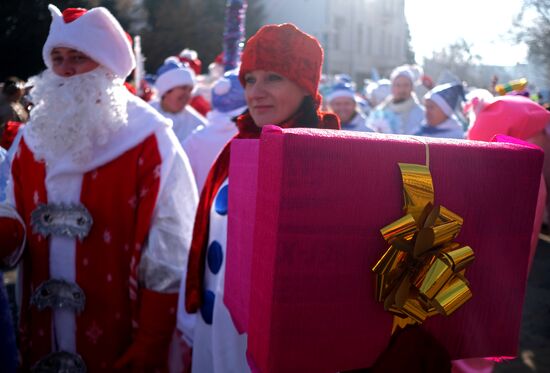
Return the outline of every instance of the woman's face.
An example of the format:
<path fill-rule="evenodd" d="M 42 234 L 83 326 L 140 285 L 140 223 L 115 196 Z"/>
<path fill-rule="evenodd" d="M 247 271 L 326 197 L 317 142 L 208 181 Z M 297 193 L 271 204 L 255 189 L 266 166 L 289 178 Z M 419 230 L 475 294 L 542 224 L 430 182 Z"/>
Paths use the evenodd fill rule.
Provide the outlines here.
<path fill-rule="evenodd" d="M 269 71 L 259 70 L 255 70 L 245 75 L 245 94 L 250 114 L 258 127 L 263 127 L 264 125 L 273 124 L 277 125 L 282 123 L 296 113 L 307 93 L 305 90 L 292 81 L 277 73 Z"/>

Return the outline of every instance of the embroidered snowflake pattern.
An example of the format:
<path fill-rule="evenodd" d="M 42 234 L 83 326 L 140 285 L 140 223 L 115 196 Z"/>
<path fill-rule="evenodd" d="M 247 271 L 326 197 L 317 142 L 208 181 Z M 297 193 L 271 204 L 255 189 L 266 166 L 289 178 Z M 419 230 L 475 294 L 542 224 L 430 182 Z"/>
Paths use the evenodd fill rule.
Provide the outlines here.
<path fill-rule="evenodd" d="M 107 282 L 112 282 L 112 276 L 109 272 L 109 274 L 107 274 Z"/>
<path fill-rule="evenodd" d="M 136 292 L 132 289 L 130 289 L 129 294 L 129 296 L 130 300 L 134 301 L 137 300 L 137 296 Z"/>
<path fill-rule="evenodd" d="M 103 235 L 103 239 L 106 244 L 110 244 L 111 242 L 111 233 L 107 230 L 106 229 Z"/>
<path fill-rule="evenodd" d="M 137 198 L 134 196 L 132 196 L 128 201 L 128 203 L 132 209 L 135 209 L 137 205 Z"/>
<path fill-rule="evenodd" d="M 138 165 L 141 166 L 144 164 L 144 161 L 142 157 L 139 157 L 138 160 Z"/>
<path fill-rule="evenodd" d="M 136 265 L 136 258 L 134 257 L 132 257 L 130 263 L 130 269 L 133 270 L 135 269 Z"/>
<path fill-rule="evenodd" d="M 157 165 L 154 170 L 154 176 L 156 179 L 160 178 L 161 174 L 161 165 Z"/>
<path fill-rule="evenodd" d="M 148 192 L 148 188 L 144 187 L 140 192 L 140 198 L 142 198 L 146 196 Z"/>
<path fill-rule="evenodd" d="M 37 190 L 35 190 L 33 194 L 33 201 L 35 205 L 39 205 L 38 204 L 40 201 L 39 194 Z"/>
<path fill-rule="evenodd" d="M 86 258 L 84 258 L 82 262 L 83 266 L 87 266 L 89 264 L 89 260 Z"/>
<path fill-rule="evenodd" d="M 98 175 L 98 171 L 96 170 L 95 170 L 91 173 L 91 177 L 94 181 L 96 179 Z"/>
<path fill-rule="evenodd" d="M 103 331 L 95 321 L 93 321 L 90 327 L 86 332 L 86 335 L 91 342 L 91 343 L 96 344 L 101 336 L 103 335 Z"/>

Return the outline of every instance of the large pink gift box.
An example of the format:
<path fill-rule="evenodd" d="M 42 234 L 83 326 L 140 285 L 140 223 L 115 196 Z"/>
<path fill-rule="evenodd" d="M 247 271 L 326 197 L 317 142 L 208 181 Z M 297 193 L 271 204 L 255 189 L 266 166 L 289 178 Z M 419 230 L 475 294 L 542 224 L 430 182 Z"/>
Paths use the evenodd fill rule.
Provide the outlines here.
<path fill-rule="evenodd" d="M 543 157 L 541 149 L 510 143 L 490 143 L 460 140 L 446 140 L 311 129 L 283 129 L 269 125 L 263 130 L 260 140 L 235 140 L 232 145 L 230 171 L 228 245 L 224 300 L 239 331 L 248 333 L 248 358 L 254 370 L 262 372 L 333 372 L 369 367 L 386 347 L 391 334 L 392 318 L 374 298 L 374 276 L 371 269 L 387 248 L 379 229 L 404 215 L 402 183 L 398 163 L 425 164 L 428 147 L 436 201 L 465 219 L 462 231 L 455 241 L 473 247 L 476 259 L 465 272 L 474 297 L 449 317 L 438 315 L 428 319 L 423 325 L 446 347 L 453 359 L 516 355 L 527 274 L 527 263 Z"/>

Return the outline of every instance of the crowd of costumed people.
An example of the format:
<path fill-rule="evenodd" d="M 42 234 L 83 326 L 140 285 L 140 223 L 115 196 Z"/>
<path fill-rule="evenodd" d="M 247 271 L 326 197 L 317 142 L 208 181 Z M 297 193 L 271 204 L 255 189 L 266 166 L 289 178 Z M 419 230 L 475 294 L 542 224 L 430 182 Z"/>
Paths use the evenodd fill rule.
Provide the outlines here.
<path fill-rule="evenodd" d="M 51 24 L 41 55 L 47 69 L 25 81 L 14 76 L 4 79 L 0 106 L 0 268 L 9 279 L 7 290 L 0 273 L 0 365 L 3 371 L 68 372 L 278 372 L 276 355 L 300 367 L 315 366 L 305 351 L 288 348 L 261 350 L 260 346 L 293 331 L 265 314 L 252 319 L 244 332 L 237 311 L 228 301 L 226 281 L 234 281 L 235 273 L 250 274 L 230 259 L 229 248 L 254 239 L 255 245 L 267 238 L 293 246 L 297 254 L 280 261 L 276 255 L 270 258 L 282 268 L 281 276 L 323 276 L 318 259 L 299 254 L 302 234 L 315 240 L 346 241 L 347 222 L 323 220 L 313 233 L 307 224 L 273 229 L 260 238 L 254 235 L 271 215 L 257 211 L 263 204 L 250 206 L 258 218 L 248 225 L 235 210 L 244 197 L 239 148 L 249 144 L 261 156 L 251 172 L 265 164 L 289 161 L 284 155 L 261 148 L 279 130 L 281 145 L 288 134 L 318 142 L 322 156 L 307 166 L 321 175 L 337 161 L 339 152 L 365 141 L 390 142 L 398 149 L 412 142 L 427 149 L 462 149 L 466 152 L 491 149 L 489 158 L 501 156 L 540 167 L 521 180 L 523 204 L 504 214 L 511 222 L 515 214 L 524 218 L 516 236 L 521 244 L 519 289 L 531 268 L 541 229 L 548 229 L 550 162 L 539 150 L 550 151 L 550 114 L 541 94 L 524 78 L 485 87 L 474 87 L 450 73 L 436 80 L 417 65 L 397 65 L 383 77 L 357 82 L 346 72 L 323 75 L 324 50 L 318 40 L 293 24 L 265 25 L 245 41 L 246 1 L 229 1 L 223 40 L 217 58 L 206 67 L 197 52 L 183 44 L 181 53 L 167 57 L 155 71 L 146 73 L 139 35 L 132 38 L 106 8 L 59 8 L 50 4 Z M 333 352 L 318 351 L 318 360 L 338 361 L 338 372 L 490 372 L 509 350 L 478 345 L 478 353 L 441 343 L 433 329 L 420 327 L 426 317 L 435 316 L 434 299 L 418 290 L 388 290 L 379 284 L 386 303 L 376 305 L 384 315 L 392 314 L 396 325 L 373 360 L 343 353 L 355 343 L 324 338 L 334 346 Z M 320 302 L 304 290 L 299 302 L 317 305 L 318 314 L 310 315 L 284 289 L 276 288 L 257 299 L 279 310 L 288 308 L 298 317 L 315 318 L 334 305 L 330 299 Z M 329 176 L 299 187 L 307 192 L 282 204 L 279 219 L 307 215 L 314 219 L 319 185 L 341 185 Z M 387 278 L 420 278 L 417 247 L 423 231 L 390 241 L 401 255 L 413 249 L 413 255 L 387 273 Z M 458 234 L 457 226 L 469 227 L 454 212 L 426 215 L 415 226 L 450 224 L 453 240 Z M 467 315 L 469 300 L 482 278 L 475 278 L 457 309 Z M 262 176 L 293 191 L 294 185 L 275 171 Z M 453 261 L 453 279 L 466 279 L 469 271 Z M 433 260 L 449 261 L 456 246 L 446 246 Z M 340 191 L 335 189 L 322 202 L 339 206 Z M 303 259 L 304 274 L 283 269 Z M 361 276 L 338 268 L 338 259 L 333 259 L 340 278 Z M 387 175 L 370 175 L 372 190 Z M 373 262 L 363 267 L 374 287 Z M 299 141 L 276 149 L 291 152 L 302 145 Z M 418 294 L 414 300 L 390 302 L 412 292 Z M 313 345 L 303 330 L 292 337 Z M 390 154 L 380 154 L 361 162 L 379 162 Z M 440 292 L 452 285 L 437 276 Z M 437 229 L 432 228 L 432 246 L 439 246 Z M 456 167 L 456 159 L 448 155 L 445 167 Z M 484 267 L 483 248 L 473 248 Z M 364 304 L 362 299 L 350 299 L 346 306 Z M 333 139 L 347 145 L 328 149 Z M 470 211 L 465 198 L 458 210 Z M 436 181 L 443 192 L 452 186 Z M 368 320 L 373 328 L 384 318 Z M 302 181 L 298 172 L 287 177 Z M 241 194 L 228 192 L 233 184 Z M 349 219 L 357 212 L 350 206 Z M 417 246 L 406 246 L 415 238 Z M 252 190 L 257 184 L 244 184 Z"/>

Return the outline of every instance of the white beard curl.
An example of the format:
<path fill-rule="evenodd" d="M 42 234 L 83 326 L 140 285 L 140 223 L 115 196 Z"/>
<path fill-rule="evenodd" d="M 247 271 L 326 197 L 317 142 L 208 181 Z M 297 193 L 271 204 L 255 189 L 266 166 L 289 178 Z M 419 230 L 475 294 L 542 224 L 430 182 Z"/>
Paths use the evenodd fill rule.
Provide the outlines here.
<path fill-rule="evenodd" d="M 117 78 L 106 69 L 101 66 L 89 72 L 69 77 L 62 77 L 57 75 L 50 69 L 45 70 L 41 75 L 32 79 L 30 83 L 33 87 L 30 94 L 31 100 L 34 104 L 26 130 L 26 135 L 33 144 L 34 157 L 38 160 L 43 160 L 49 163 L 54 162 L 67 154 L 78 164 L 84 164 L 90 161 L 93 155 L 94 146 L 105 145 L 110 139 L 113 133 L 126 126 L 128 122 L 127 106 L 128 102 L 128 93 L 121 79 Z"/>

